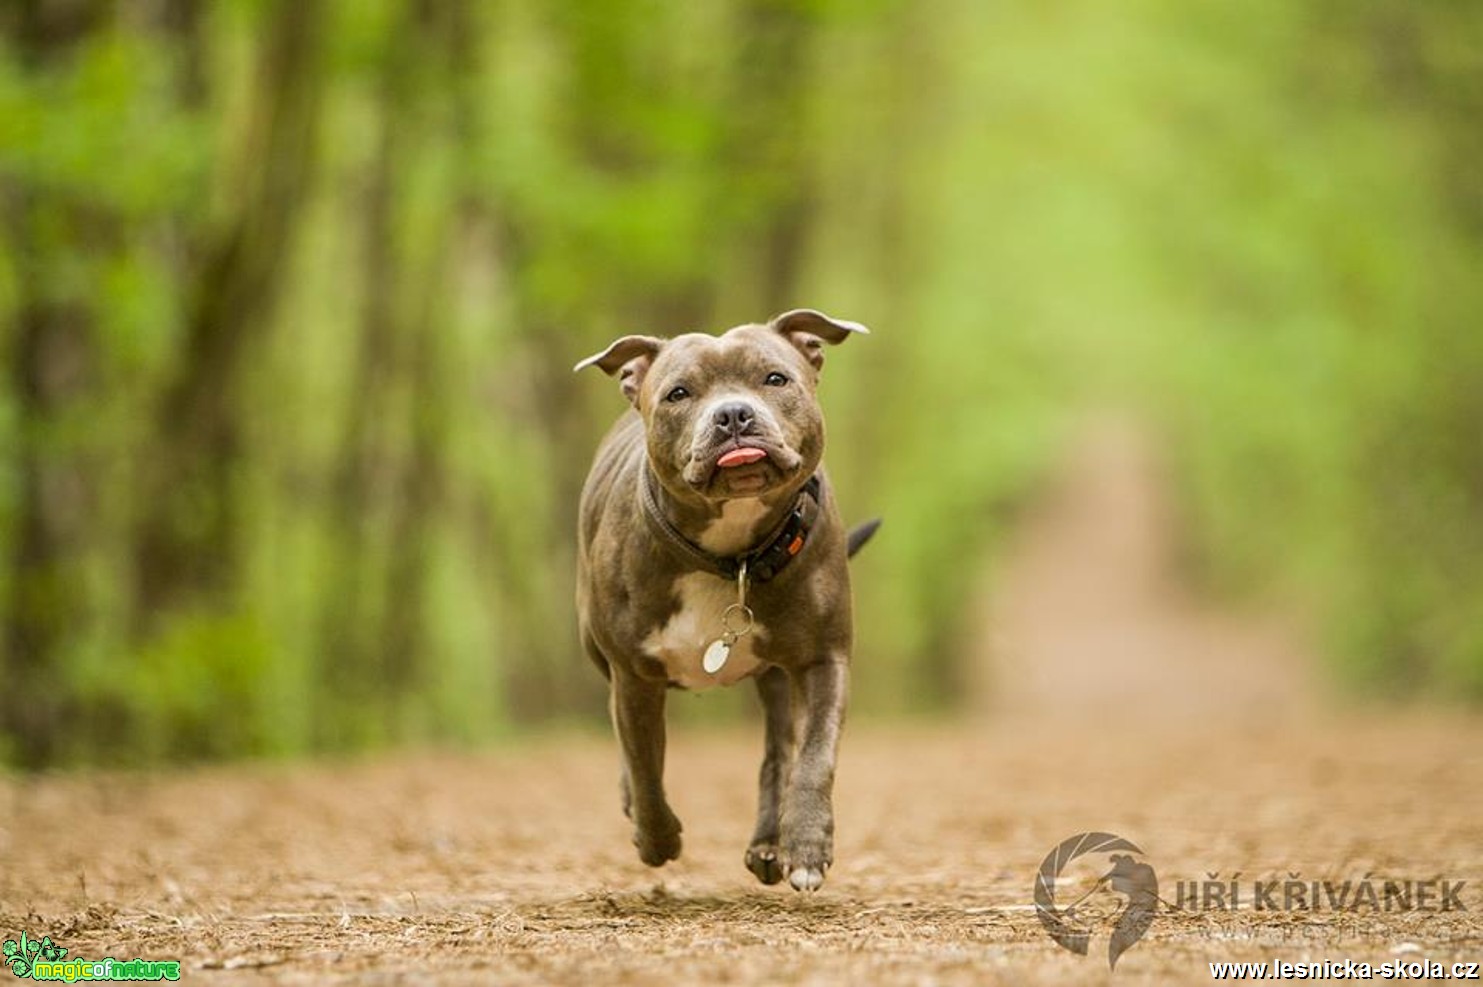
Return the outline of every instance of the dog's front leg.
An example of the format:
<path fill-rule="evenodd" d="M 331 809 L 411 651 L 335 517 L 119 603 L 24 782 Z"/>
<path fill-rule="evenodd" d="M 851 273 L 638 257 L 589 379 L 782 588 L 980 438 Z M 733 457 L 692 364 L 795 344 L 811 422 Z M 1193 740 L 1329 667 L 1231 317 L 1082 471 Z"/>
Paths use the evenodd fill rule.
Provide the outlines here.
<path fill-rule="evenodd" d="M 764 884 L 776 884 L 784 877 L 783 862 L 779 854 L 780 816 L 790 765 L 794 737 L 789 682 L 782 668 L 774 666 L 762 673 L 756 681 L 765 716 L 765 751 L 760 773 L 757 822 L 745 859 L 746 866 Z"/>
<path fill-rule="evenodd" d="M 848 666 L 843 656 L 832 656 L 795 672 L 791 677 L 793 715 L 799 744 L 786 791 L 781 822 L 781 850 L 790 882 L 796 890 L 818 890 L 832 861 L 833 814 L 832 793 L 838 742 L 846 708 L 848 688 Z"/>
<path fill-rule="evenodd" d="M 665 748 L 665 730 L 664 713 L 666 688 L 663 682 L 644 681 L 614 664 L 612 671 L 611 711 L 623 758 L 624 809 L 635 825 L 633 840 L 643 863 L 656 867 L 679 857 L 681 850 L 681 824 L 667 803 L 663 787 L 663 771 Z"/>

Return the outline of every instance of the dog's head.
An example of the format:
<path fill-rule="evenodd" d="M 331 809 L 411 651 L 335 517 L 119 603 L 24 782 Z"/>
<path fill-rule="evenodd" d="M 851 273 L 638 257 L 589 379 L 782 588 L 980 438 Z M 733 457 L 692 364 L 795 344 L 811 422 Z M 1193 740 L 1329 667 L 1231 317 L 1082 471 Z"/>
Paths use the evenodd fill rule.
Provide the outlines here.
<path fill-rule="evenodd" d="M 625 336 L 575 366 L 579 370 L 592 365 L 619 379 L 623 392 L 645 421 L 649 460 L 658 480 L 672 492 L 694 494 L 711 501 L 764 495 L 781 488 L 796 487 L 815 471 L 823 452 L 824 428 L 815 393 L 825 343 L 837 344 L 868 329 L 857 323 L 833 319 L 814 310 L 802 309 L 782 313 L 766 324 L 740 325 L 719 336 L 696 333 L 665 339 L 648 336 Z"/>

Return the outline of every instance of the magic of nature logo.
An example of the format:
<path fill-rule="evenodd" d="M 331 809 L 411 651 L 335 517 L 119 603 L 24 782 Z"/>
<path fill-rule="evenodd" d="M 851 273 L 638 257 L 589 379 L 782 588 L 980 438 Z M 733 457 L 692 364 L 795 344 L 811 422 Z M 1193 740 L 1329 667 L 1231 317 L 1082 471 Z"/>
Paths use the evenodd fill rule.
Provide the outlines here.
<path fill-rule="evenodd" d="M 76 957 L 67 959 L 68 949 L 53 942 L 49 935 L 35 940 L 22 930 L 18 939 L 6 939 L 0 949 L 3 954 L 3 965 L 19 978 L 41 981 L 60 981 L 68 983 L 96 981 L 175 981 L 179 979 L 181 963 L 174 960 L 118 960 L 111 957 L 100 960 L 88 960 Z"/>

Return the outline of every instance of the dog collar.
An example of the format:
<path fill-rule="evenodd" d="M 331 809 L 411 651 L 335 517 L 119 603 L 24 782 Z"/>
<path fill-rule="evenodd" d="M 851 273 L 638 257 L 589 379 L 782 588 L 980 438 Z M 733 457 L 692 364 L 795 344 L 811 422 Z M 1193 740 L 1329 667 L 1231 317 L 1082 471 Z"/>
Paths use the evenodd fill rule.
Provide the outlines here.
<path fill-rule="evenodd" d="M 707 551 L 686 538 L 662 512 L 655 489 L 657 481 L 646 464 L 642 481 L 642 502 L 649 521 L 671 546 L 702 568 L 728 580 L 735 580 L 745 567 L 748 579 L 754 582 L 766 582 L 776 577 L 804 548 L 819 514 L 822 497 L 822 482 L 818 474 L 811 475 L 799 492 L 793 508 L 779 525 L 752 551 L 733 557 L 719 556 Z"/>

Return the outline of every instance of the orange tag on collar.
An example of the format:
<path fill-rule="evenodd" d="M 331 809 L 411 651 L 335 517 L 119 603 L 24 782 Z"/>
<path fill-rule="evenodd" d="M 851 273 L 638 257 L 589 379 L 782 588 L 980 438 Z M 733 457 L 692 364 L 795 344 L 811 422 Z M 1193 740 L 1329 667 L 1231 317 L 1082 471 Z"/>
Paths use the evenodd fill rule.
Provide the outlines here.
<path fill-rule="evenodd" d="M 801 534 L 796 536 L 793 541 L 789 544 L 787 551 L 789 556 L 795 556 L 802 549 L 805 539 Z"/>

